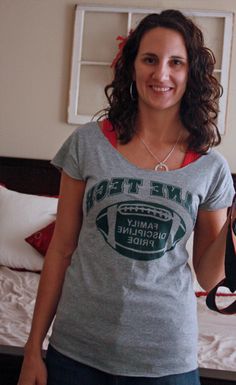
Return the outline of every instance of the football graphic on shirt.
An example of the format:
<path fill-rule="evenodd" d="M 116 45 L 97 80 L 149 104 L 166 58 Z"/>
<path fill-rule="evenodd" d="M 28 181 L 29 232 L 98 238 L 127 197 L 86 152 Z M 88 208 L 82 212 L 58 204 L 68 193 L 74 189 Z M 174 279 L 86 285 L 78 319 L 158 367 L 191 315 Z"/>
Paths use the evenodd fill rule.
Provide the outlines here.
<path fill-rule="evenodd" d="M 182 218 L 173 210 L 160 204 L 138 201 L 128 201 L 111 205 L 101 211 L 96 218 L 96 224 L 98 229 L 108 244 L 119 253 L 129 258 L 140 260 L 152 260 L 162 257 L 168 251 L 174 248 L 176 244 L 184 235 L 186 231 L 186 227 Z"/>

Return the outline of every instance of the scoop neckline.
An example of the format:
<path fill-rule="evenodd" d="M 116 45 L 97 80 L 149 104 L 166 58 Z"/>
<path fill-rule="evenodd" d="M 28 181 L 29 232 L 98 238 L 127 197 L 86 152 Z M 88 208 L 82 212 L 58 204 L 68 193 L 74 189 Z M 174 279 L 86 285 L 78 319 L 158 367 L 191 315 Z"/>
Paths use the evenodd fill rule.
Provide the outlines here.
<path fill-rule="evenodd" d="M 119 152 L 109 141 L 104 134 L 98 122 L 96 120 L 96 125 L 102 140 L 106 143 L 111 152 L 113 152 L 120 160 L 124 162 L 131 167 L 141 172 L 151 173 L 155 175 L 160 175 L 164 174 L 165 175 L 169 175 L 172 173 L 180 172 L 184 170 L 187 170 L 185 169 L 194 165 L 204 157 L 202 156 L 200 157 L 193 162 L 190 163 L 184 166 L 174 170 L 162 171 L 141 168 L 132 163 Z"/>

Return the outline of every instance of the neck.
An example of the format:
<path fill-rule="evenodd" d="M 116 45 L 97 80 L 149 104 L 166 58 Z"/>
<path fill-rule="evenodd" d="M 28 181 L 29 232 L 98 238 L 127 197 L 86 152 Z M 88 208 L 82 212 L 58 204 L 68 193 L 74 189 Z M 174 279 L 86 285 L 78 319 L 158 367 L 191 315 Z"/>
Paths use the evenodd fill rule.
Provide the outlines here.
<path fill-rule="evenodd" d="M 139 111 L 136 123 L 137 128 L 137 132 L 145 139 L 149 140 L 151 142 L 174 142 L 179 134 L 180 131 L 184 129 L 183 125 L 180 119 L 179 113 L 174 112 L 170 112 L 166 113 L 166 111 L 155 113 L 150 113 L 150 111 L 145 111 L 141 110 L 143 111 Z"/>

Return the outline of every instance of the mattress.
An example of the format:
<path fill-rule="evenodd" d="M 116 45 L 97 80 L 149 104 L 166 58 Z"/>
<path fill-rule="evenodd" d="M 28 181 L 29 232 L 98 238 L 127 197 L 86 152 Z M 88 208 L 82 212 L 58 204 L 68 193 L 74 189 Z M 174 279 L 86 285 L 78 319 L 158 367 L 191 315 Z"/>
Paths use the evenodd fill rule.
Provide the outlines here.
<path fill-rule="evenodd" d="M 0 267 L 0 345 L 20 346 L 24 346 L 30 330 L 31 321 L 39 279 L 39 274 L 30 272 L 15 271 L 5 267 Z M 232 371 L 236 371 L 236 315 L 227 316 L 209 310 L 205 304 L 205 296 L 201 296 L 197 298 L 199 328 L 199 340 L 198 353 L 199 367 Z M 218 301 L 223 305 L 227 304 L 233 298 L 225 295 L 218 297 Z M 51 331 L 51 328 L 44 342 L 43 348 L 46 349 Z"/>

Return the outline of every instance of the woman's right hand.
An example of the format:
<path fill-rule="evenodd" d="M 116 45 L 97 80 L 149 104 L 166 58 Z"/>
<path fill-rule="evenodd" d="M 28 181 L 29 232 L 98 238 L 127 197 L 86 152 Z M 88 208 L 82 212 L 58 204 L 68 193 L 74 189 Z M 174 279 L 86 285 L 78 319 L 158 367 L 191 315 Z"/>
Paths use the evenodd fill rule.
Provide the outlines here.
<path fill-rule="evenodd" d="M 19 379 L 17 385 L 46 385 L 47 383 L 47 369 L 42 357 L 39 355 L 35 357 L 35 356 L 27 354 L 24 359 L 23 362 Z"/>

